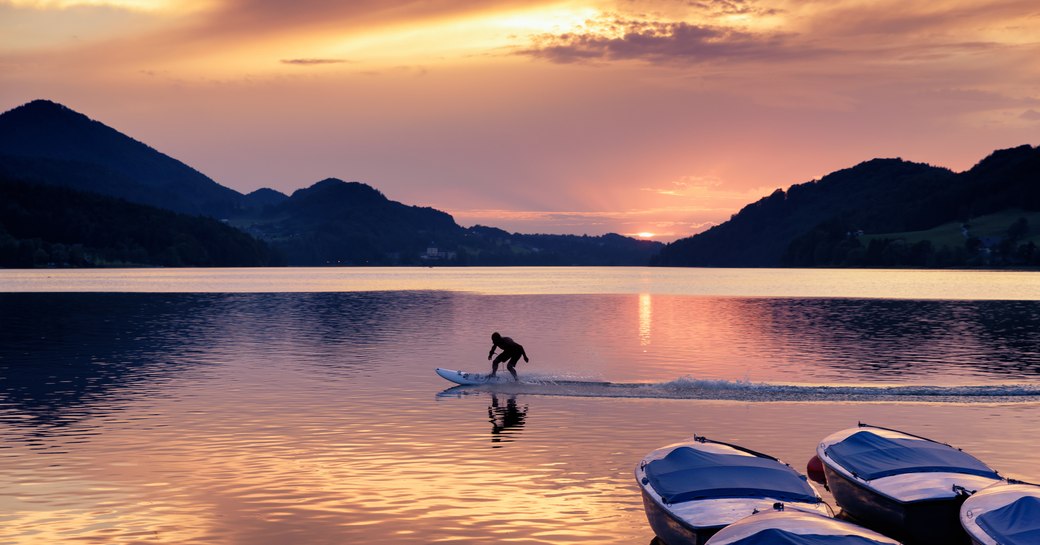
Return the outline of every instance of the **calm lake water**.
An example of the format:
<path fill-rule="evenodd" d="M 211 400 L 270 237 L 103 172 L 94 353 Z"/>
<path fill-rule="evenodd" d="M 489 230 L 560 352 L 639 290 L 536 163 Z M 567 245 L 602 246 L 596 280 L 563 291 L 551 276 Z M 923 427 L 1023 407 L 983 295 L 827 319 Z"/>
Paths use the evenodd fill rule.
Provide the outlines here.
<path fill-rule="evenodd" d="M 822 436 L 862 421 L 941 439 L 974 454 L 1011 477 L 1040 481 L 1040 273 L 1023 272 L 548 268 L 514 269 L 325 269 L 0 271 L 0 544 L 83 543 L 641 543 L 652 541 L 631 471 L 645 452 L 699 434 L 773 454 L 802 469 Z M 485 369 L 492 330 L 523 342 L 532 360 L 518 369 L 537 384 L 476 389 L 452 388 L 432 368 Z"/>

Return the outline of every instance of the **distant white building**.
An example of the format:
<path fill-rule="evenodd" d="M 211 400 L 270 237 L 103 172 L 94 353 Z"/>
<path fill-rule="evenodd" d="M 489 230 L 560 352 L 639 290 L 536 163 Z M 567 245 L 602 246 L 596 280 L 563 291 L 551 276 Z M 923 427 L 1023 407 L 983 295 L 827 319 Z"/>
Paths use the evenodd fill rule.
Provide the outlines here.
<path fill-rule="evenodd" d="M 457 253 L 453 251 L 441 251 L 435 246 L 429 246 L 424 254 L 420 254 L 420 259 L 427 261 L 452 260 L 456 258 Z"/>

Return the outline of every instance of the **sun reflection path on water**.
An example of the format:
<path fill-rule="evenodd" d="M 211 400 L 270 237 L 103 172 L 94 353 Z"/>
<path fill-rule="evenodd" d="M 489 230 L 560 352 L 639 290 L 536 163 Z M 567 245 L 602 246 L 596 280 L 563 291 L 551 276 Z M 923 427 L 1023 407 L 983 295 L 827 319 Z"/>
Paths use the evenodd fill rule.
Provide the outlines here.
<path fill-rule="evenodd" d="M 652 318 L 652 299 L 650 293 L 639 294 L 639 302 L 638 325 L 640 345 L 644 347 L 651 344 Z"/>

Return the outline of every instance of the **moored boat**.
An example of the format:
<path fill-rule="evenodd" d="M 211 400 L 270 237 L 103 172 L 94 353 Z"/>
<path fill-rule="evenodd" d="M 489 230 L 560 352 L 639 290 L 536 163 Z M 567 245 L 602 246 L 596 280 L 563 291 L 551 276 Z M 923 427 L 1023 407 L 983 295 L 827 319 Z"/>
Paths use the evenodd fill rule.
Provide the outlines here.
<path fill-rule="evenodd" d="M 900 545 L 895 540 L 849 522 L 805 512 L 787 509 L 769 512 L 763 512 L 746 517 L 722 529 L 707 541 L 708 545 Z"/>
<path fill-rule="evenodd" d="M 949 445 L 900 431 L 861 424 L 857 427 L 839 431 L 825 438 L 817 447 L 817 456 L 823 465 L 827 485 L 843 512 L 864 525 L 908 542 L 940 545 L 967 543 L 968 539 L 959 522 L 958 514 L 962 503 L 973 491 L 985 488 L 1002 480 L 998 473 L 976 458 Z"/>
<path fill-rule="evenodd" d="M 693 441 L 674 444 L 654 450 L 642 459 L 634 473 L 641 489 L 644 506 L 650 526 L 658 537 L 669 545 L 702 545 L 720 529 L 757 511 L 771 510 L 775 504 L 781 503 L 790 508 L 815 512 L 829 516 L 829 509 L 813 486 L 794 469 L 773 457 L 734 445 L 718 442 L 695 436 Z"/>
<path fill-rule="evenodd" d="M 997 484 L 977 492 L 965 501 L 960 510 L 960 523 L 971 539 L 974 545 L 1034 545 L 1040 543 L 1040 486 L 1018 482 Z"/>

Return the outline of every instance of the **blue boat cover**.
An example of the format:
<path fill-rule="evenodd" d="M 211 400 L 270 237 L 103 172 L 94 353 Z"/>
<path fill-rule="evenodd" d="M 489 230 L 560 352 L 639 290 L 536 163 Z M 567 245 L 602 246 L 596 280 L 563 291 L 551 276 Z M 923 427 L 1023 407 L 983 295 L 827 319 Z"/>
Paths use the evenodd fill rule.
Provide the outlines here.
<path fill-rule="evenodd" d="M 888 542 L 883 542 L 861 536 L 841 535 L 801 535 L 778 529 L 773 528 L 758 532 L 745 538 L 732 542 L 733 545 L 887 545 Z"/>
<path fill-rule="evenodd" d="M 707 453 L 690 447 L 677 447 L 664 457 L 650 462 L 644 469 L 648 480 L 666 504 L 677 503 L 701 499 L 746 497 L 815 503 L 821 501 L 802 476 L 786 465 L 770 459 L 743 455 Z"/>
<path fill-rule="evenodd" d="M 976 523 L 991 537 L 1001 544 L 1016 545 L 1036 544 L 1040 542 L 1040 498 L 1029 496 L 1025 496 L 1003 507 L 984 513 L 976 518 Z"/>
<path fill-rule="evenodd" d="M 870 480 L 893 475 L 922 472 L 952 472 L 999 478 L 996 472 L 974 457 L 950 446 L 926 440 L 882 437 L 869 431 L 861 431 L 851 435 L 842 441 L 826 448 L 827 455 L 856 476 L 866 480 Z"/>

